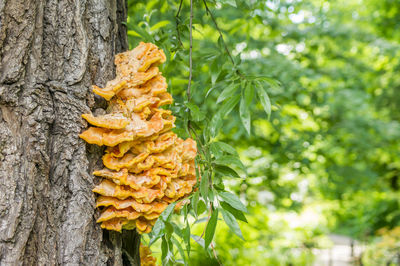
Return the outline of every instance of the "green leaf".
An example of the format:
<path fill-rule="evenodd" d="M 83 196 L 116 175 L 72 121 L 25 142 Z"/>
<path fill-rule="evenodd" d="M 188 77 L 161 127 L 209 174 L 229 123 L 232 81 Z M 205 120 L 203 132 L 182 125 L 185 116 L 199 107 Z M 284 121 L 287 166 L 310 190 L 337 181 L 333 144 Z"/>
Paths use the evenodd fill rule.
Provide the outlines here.
<path fill-rule="evenodd" d="M 128 30 L 127 33 L 129 36 L 140 37 L 142 36 L 135 31 L 133 30 Z"/>
<path fill-rule="evenodd" d="M 212 144 L 218 147 L 218 149 L 219 149 L 225 152 L 233 155 L 237 155 L 238 157 L 238 154 L 235 148 L 234 148 L 230 145 L 226 143 L 222 142 L 213 142 Z"/>
<path fill-rule="evenodd" d="M 182 236 L 183 231 L 177 224 L 172 222 L 171 224 L 173 228 L 173 232 L 178 236 L 181 238 L 183 238 L 183 234 Z"/>
<path fill-rule="evenodd" d="M 167 263 L 165 262 L 168 262 L 169 258 L 168 254 L 169 252 L 168 244 L 166 239 L 163 235 L 162 239 L 161 248 L 162 254 L 161 258 L 162 258 L 163 265 Z"/>
<path fill-rule="evenodd" d="M 225 202 L 221 201 L 220 203 L 222 208 L 229 212 L 237 219 L 247 223 L 248 222 L 243 212 L 234 208 Z"/>
<path fill-rule="evenodd" d="M 238 236 L 243 240 L 244 240 L 243 236 L 238 223 L 235 218 L 232 214 L 228 212 L 223 209 L 220 209 L 221 212 L 224 220 L 231 230 L 234 233 Z"/>
<path fill-rule="evenodd" d="M 195 235 L 191 235 L 191 238 L 202 247 L 204 248 L 205 244 L 204 243 L 204 239 L 199 236 Z"/>
<path fill-rule="evenodd" d="M 240 99 L 240 95 L 236 95 L 231 98 L 222 105 L 220 109 L 214 116 L 211 121 L 209 128 L 211 136 L 215 137 L 217 134 L 221 126 L 223 118 L 230 113 L 235 106 L 236 106 Z"/>
<path fill-rule="evenodd" d="M 223 176 L 227 176 L 235 178 L 240 178 L 240 176 L 236 171 L 229 167 L 228 166 L 216 165 L 214 168 L 215 171 Z"/>
<path fill-rule="evenodd" d="M 231 167 L 233 165 L 234 165 L 238 167 L 245 172 L 246 172 L 246 168 L 237 156 L 230 155 L 227 155 L 220 157 L 212 162 L 219 165 Z"/>
<path fill-rule="evenodd" d="M 173 252 L 173 245 L 170 237 L 163 236 L 162 239 L 161 247 L 162 253 L 162 265 L 171 265 L 172 262 L 174 257 Z"/>
<path fill-rule="evenodd" d="M 281 84 L 276 80 L 272 78 L 264 76 L 258 76 L 253 79 L 258 80 L 260 80 L 265 82 L 271 87 L 275 89 L 279 89 L 281 86 Z"/>
<path fill-rule="evenodd" d="M 164 235 L 165 225 L 164 221 L 161 219 L 157 219 L 157 220 L 152 230 L 152 234 L 153 236 L 150 240 L 149 245 L 151 245 L 162 236 Z"/>
<path fill-rule="evenodd" d="M 197 210 L 199 199 L 199 191 L 197 190 L 193 195 L 192 200 L 192 204 L 195 215 L 197 218 L 198 213 L 197 215 Z"/>
<path fill-rule="evenodd" d="M 213 183 L 213 187 L 219 190 L 224 190 L 225 188 L 223 181 L 223 177 L 220 175 L 214 175 Z"/>
<path fill-rule="evenodd" d="M 183 249 L 181 245 L 178 240 L 174 237 L 172 236 L 171 240 L 173 243 L 176 248 L 177 246 L 178 251 L 180 254 L 184 262 L 184 264 L 185 266 L 188 265 L 186 257 Z"/>
<path fill-rule="evenodd" d="M 140 37 L 142 37 L 145 41 L 149 41 L 154 42 L 154 40 L 152 36 L 145 30 L 139 26 L 132 23 L 130 25 L 136 33 L 140 35 Z"/>
<path fill-rule="evenodd" d="M 218 82 L 215 84 L 209 89 L 208 90 L 205 96 L 206 99 L 211 93 L 212 92 L 215 90 L 217 90 L 217 91 L 221 88 L 225 86 L 225 82 Z"/>
<path fill-rule="evenodd" d="M 203 248 L 207 249 L 210 244 L 211 243 L 214 236 L 218 219 L 218 209 L 214 209 L 212 213 L 210 218 L 207 224 L 205 234 L 205 247 Z"/>
<path fill-rule="evenodd" d="M 170 240 L 169 237 L 170 236 L 171 236 L 174 231 L 174 229 L 173 224 L 172 224 L 169 222 L 165 222 L 165 234 L 167 237 L 168 242 Z"/>
<path fill-rule="evenodd" d="M 245 100 L 243 99 L 241 99 L 240 103 L 239 112 L 242 123 L 246 130 L 249 136 L 251 133 L 251 117 L 248 105 L 247 105 Z"/>
<path fill-rule="evenodd" d="M 174 209 L 175 208 L 176 202 L 169 204 L 167 208 L 161 213 L 160 217 L 163 221 L 167 221 L 172 213 Z"/>
<path fill-rule="evenodd" d="M 194 225 L 195 224 L 199 224 L 204 222 L 208 222 L 209 218 L 208 217 L 204 217 L 202 218 L 201 218 L 197 220 L 192 224 Z"/>
<path fill-rule="evenodd" d="M 188 256 L 189 258 L 190 256 L 190 248 L 191 250 L 190 243 L 190 226 L 187 220 L 186 222 L 186 226 L 183 231 L 183 238 L 185 243 L 186 249 Z"/>
<path fill-rule="evenodd" d="M 184 204 L 183 208 L 183 212 L 185 220 L 187 220 L 188 214 L 188 209 L 191 210 L 188 208 L 192 207 L 188 204 Z M 183 199 L 180 201 L 184 201 Z"/>
<path fill-rule="evenodd" d="M 211 153 L 213 154 L 215 158 L 217 158 L 221 156 L 222 156 L 223 152 L 218 146 L 218 145 L 215 144 L 215 141 L 214 143 L 210 143 L 209 145 Z"/>
<path fill-rule="evenodd" d="M 205 205 L 204 201 L 200 200 L 198 206 L 198 215 L 202 214 L 203 213 L 207 210 L 206 203 Z"/>
<path fill-rule="evenodd" d="M 221 191 L 223 192 L 219 192 L 218 194 L 222 199 L 224 201 L 230 205 L 234 208 L 243 212 L 248 213 L 248 211 L 246 207 L 240 200 L 236 195 L 226 191 Z"/>
<path fill-rule="evenodd" d="M 235 0 L 222 0 L 220 1 L 224 4 L 228 4 L 236 8 L 237 7 L 236 2 Z"/>
<path fill-rule="evenodd" d="M 222 124 L 222 118 L 220 114 L 218 112 L 212 119 L 209 128 L 210 134 L 213 138 L 214 137 L 217 135 Z"/>
<path fill-rule="evenodd" d="M 191 116 L 194 121 L 200 121 L 204 120 L 205 116 L 206 116 L 205 113 L 200 110 L 198 106 L 192 103 L 186 103 L 185 105 L 189 108 L 191 112 Z"/>
<path fill-rule="evenodd" d="M 256 84 L 256 88 L 258 96 L 263 107 L 268 116 L 268 120 L 271 114 L 271 103 L 268 95 L 265 90 L 261 85 L 259 82 L 255 82 Z"/>
<path fill-rule="evenodd" d="M 254 95 L 254 87 L 252 82 L 248 82 L 246 86 L 245 85 L 244 95 L 245 103 L 249 106 L 251 105 Z"/>
<path fill-rule="evenodd" d="M 164 21 L 161 21 L 157 23 L 150 28 L 150 31 L 154 31 L 160 28 L 164 27 L 170 23 L 170 21 L 166 20 L 162 20 Z"/>
<path fill-rule="evenodd" d="M 209 185 L 208 174 L 204 174 L 200 182 L 200 192 L 204 200 L 207 200 L 208 191 Z"/>
<path fill-rule="evenodd" d="M 219 96 L 216 103 L 219 103 L 230 97 L 235 94 L 236 89 L 237 91 L 238 85 L 239 84 L 232 83 L 225 87 L 224 89 Z"/>
<path fill-rule="evenodd" d="M 230 113 L 235 106 L 236 106 L 240 99 L 240 95 L 235 95 L 221 106 L 221 108 L 218 113 L 220 113 L 222 118 L 223 118 Z"/>
<path fill-rule="evenodd" d="M 209 189 L 208 194 L 209 201 L 212 202 L 214 201 L 214 189 Z"/>
<path fill-rule="evenodd" d="M 220 60 L 218 56 L 212 63 L 210 66 L 210 71 L 211 81 L 213 85 L 214 85 L 221 71 L 221 68 L 219 62 Z"/>
<path fill-rule="evenodd" d="M 220 36 L 219 35 L 218 39 L 217 43 L 218 41 L 218 46 L 220 50 L 223 50 L 224 48 L 224 41 L 222 37 Z"/>

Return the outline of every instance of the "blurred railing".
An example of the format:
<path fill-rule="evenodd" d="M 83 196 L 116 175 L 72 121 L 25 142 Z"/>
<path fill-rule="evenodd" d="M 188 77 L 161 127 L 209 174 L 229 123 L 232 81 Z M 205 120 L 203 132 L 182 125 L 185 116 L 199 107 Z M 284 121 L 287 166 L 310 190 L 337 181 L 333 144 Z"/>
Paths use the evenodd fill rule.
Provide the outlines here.
<path fill-rule="evenodd" d="M 346 236 L 336 235 L 329 235 L 330 240 L 333 242 L 333 246 L 328 249 L 313 249 L 313 251 L 315 258 L 314 266 L 343 266 L 358 265 L 362 265 L 361 258 L 363 250 L 363 246 L 353 239 Z"/>

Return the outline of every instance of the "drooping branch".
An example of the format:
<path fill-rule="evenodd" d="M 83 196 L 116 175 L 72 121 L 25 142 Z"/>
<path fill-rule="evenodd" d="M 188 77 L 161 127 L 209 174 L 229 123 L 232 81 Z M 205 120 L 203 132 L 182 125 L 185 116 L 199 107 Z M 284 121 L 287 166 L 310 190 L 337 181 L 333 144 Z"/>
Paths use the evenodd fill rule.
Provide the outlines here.
<path fill-rule="evenodd" d="M 190 13 L 189 32 L 189 77 L 187 91 L 187 95 L 188 101 L 190 101 L 191 95 L 191 90 L 192 72 L 192 67 L 193 69 L 192 62 L 192 44 L 193 40 L 192 33 L 193 13 L 193 0 L 190 0 Z"/>
<path fill-rule="evenodd" d="M 224 48 L 233 65 L 235 65 L 234 59 L 233 58 L 228 48 L 223 36 L 222 32 L 219 27 L 214 16 L 211 11 L 208 7 L 207 2 L 206 0 L 203 0 L 204 6 L 205 4 L 206 12 L 209 15 L 212 20 L 215 27 L 219 34 L 221 39 L 224 46 Z"/>
<path fill-rule="evenodd" d="M 178 40 L 181 46 L 183 47 L 183 43 L 182 43 L 179 29 L 180 21 L 179 15 L 180 15 L 181 10 L 183 2 L 183 0 L 181 0 L 179 6 L 177 13 L 175 16 L 176 28 L 176 29 Z"/>
<path fill-rule="evenodd" d="M 210 17 L 213 22 L 214 25 L 219 34 L 221 40 L 223 44 L 224 48 L 225 51 L 234 67 L 236 67 L 236 64 L 232 56 L 226 43 L 224 39 L 223 34 L 217 23 L 216 19 L 209 8 L 207 4 L 207 0 L 203 0 L 203 2 L 205 6 L 206 12 Z M 245 75 L 238 69 L 236 69 L 236 73 L 241 77 L 244 79 L 246 79 Z"/>

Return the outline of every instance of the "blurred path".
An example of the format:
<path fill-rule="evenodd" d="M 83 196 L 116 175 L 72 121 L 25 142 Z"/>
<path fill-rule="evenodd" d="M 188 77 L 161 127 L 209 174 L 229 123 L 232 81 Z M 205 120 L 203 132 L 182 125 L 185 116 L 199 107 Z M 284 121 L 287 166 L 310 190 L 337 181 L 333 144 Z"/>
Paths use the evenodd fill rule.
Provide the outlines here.
<path fill-rule="evenodd" d="M 362 251 L 362 247 L 354 240 L 346 236 L 336 235 L 329 235 L 330 240 L 333 242 L 333 247 L 330 249 L 314 249 L 313 251 L 315 255 L 316 259 L 313 266 L 348 266 L 353 265 L 354 259 L 359 257 Z M 353 242 L 353 249 L 352 246 L 352 240 Z"/>

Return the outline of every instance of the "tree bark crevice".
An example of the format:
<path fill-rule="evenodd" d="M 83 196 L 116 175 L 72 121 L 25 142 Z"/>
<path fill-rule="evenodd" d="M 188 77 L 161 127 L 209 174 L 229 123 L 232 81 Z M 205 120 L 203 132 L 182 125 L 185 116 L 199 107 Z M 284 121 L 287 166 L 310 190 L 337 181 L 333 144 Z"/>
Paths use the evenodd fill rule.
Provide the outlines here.
<path fill-rule="evenodd" d="M 122 265 L 122 235 L 117 233 L 104 233 L 96 223 L 95 199 L 92 190 L 95 181 L 91 174 L 94 168 L 101 167 L 100 159 L 103 149 L 85 144 L 77 135 L 87 126 L 80 114 L 105 106 L 105 102 L 91 94 L 91 84 L 103 85 L 114 76 L 114 55 L 127 49 L 126 28 L 122 23 L 126 18 L 126 4 L 124 0 L 109 1 L 105 0 L 14 0 L 0 2 L 0 196 L 0 265 Z"/>

